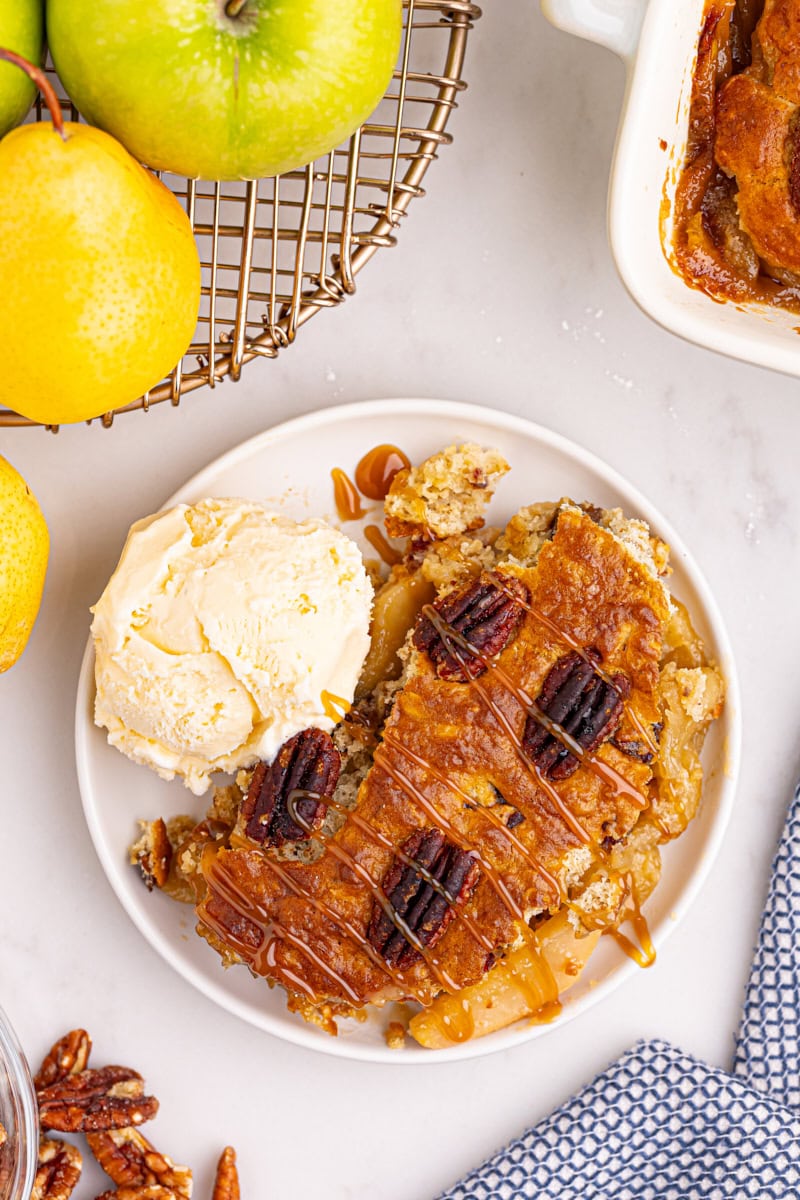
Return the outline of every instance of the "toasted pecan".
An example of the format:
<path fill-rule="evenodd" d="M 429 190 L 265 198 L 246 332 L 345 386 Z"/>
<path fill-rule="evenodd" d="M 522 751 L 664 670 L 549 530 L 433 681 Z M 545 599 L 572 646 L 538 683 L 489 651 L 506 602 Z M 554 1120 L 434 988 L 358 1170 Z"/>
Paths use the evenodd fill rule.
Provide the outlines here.
<path fill-rule="evenodd" d="M 259 763 L 253 774 L 248 792 L 243 802 L 241 817 L 247 836 L 262 845 L 280 846 L 290 841 L 307 840 L 322 823 L 326 812 L 325 800 L 331 798 L 339 777 L 341 758 L 329 734 L 319 729 L 310 728 L 295 735 L 284 743 L 272 764 Z"/>
<path fill-rule="evenodd" d="M 512 576 L 502 579 L 502 585 L 485 575 L 439 599 L 424 609 L 413 634 L 413 642 L 417 649 L 428 654 L 439 678 L 463 682 L 479 677 L 488 668 L 485 660 L 495 657 L 507 646 L 517 631 L 525 615 L 524 606 L 529 600 L 528 590 L 522 582 Z"/>
<path fill-rule="evenodd" d="M 236 1154 L 232 1147 L 228 1146 L 224 1150 L 218 1162 L 212 1196 L 212 1200 L 240 1200 L 240 1191 L 238 1173 L 236 1163 Z"/>
<path fill-rule="evenodd" d="M 39 1070 L 34 1079 L 34 1086 L 38 1092 L 57 1083 L 71 1075 L 79 1073 L 87 1067 L 92 1045 L 91 1039 L 84 1029 L 77 1029 L 67 1033 L 54 1044 L 44 1059 Z"/>
<path fill-rule="evenodd" d="M 480 874 L 478 862 L 472 855 L 450 843 L 438 828 L 415 832 L 403 845 L 401 853 L 387 872 L 382 888 L 392 912 L 375 902 L 367 934 L 370 943 L 391 967 L 407 968 L 420 959 L 419 946 L 431 949 L 438 942 L 455 915 L 455 907 L 466 902 Z"/>
<path fill-rule="evenodd" d="M 43 1128 L 65 1132 L 91 1132 L 138 1125 L 152 1118 L 158 1110 L 158 1101 L 153 1097 L 145 1096 L 142 1076 L 126 1067 L 110 1066 L 97 1070 L 88 1068 L 67 1077 L 41 1090 L 38 1096 L 40 1121 Z"/>
<path fill-rule="evenodd" d="M 184 1200 L 189 1200 L 192 1192 L 192 1173 L 189 1168 L 175 1164 L 167 1156 L 160 1154 L 135 1126 L 86 1133 L 87 1142 L 99 1164 L 118 1187 L 134 1188 L 156 1185 L 169 1189 Z"/>
<path fill-rule="evenodd" d="M 67 1200 L 71 1195 L 80 1177 L 82 1168 L 82 1157 L 77 1147 L 69 1143 L 42 1137 L 40 1141 L 38 1156 L 38 1164 L 30 1200 Z"/>

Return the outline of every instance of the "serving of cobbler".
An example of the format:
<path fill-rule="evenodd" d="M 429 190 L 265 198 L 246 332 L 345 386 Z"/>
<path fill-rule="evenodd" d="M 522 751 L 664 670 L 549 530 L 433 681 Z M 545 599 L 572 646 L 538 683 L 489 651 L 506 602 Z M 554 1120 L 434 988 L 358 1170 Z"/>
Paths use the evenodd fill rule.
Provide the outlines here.
<path fill-rule="evenodd" d="M 498 452 L 467 443 L 395 472 L 385 498 L 386 562 L 370 564 L 376 584 L 369 651 L 353 703 L 331 733 L 310 727 L 285 742 L 274 759 L 241 771 L 233 784 L 217 789 L 205 817 L 146 820 L 130 855 L 147 884 L 195 907 L 198 931 L 227 965 L 244 964 L 257 979 L 284 987 L 290 1009 L 333 1033 L 341 1019 L 402 999 L 406 1020 L 390 1027 L 393 1045 L 409 1034 L 424 1046 L 439 1049 L 522 1019 L 550 1020 L 603 935 L 646 966 L 655 956 L 641 908 L 660 878 L 660 846 L 681 834 L 698 810 L 703 785 L 699 754 L 707 729 L 723 707 L 724 685 L 680 602 L 668 594 L 668 549 L 640 519 L 567 498 L 522 507 L 501 529 L 484 524 L 486 505 L 509 466 Z"/>
<path fill-rule="evenodd" d="M 718 299 L 753 300 L 800 313 L 800 141 L 797 136 L 800 110 L 800 0 L 706 0 L 694 74 L 686 156 L 675 200 L 675 253 L 684 279 Z"/>

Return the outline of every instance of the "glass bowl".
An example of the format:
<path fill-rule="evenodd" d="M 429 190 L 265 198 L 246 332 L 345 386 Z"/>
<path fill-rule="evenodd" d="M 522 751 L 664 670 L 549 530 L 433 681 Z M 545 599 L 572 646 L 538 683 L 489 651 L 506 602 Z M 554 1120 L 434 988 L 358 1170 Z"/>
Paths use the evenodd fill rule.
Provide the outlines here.
<path fill-rule="evenodd" d="M 13 1030 L 4 1012 L 0 1008 L 0 1123 L 6 1132 L 6 1140 L 0 1148 L 0 1200 L 28 1200 L 33 1184 L 36 1169 L 39 1137 L 38 1116 L 35 1092 L 29 1068 Z"/>

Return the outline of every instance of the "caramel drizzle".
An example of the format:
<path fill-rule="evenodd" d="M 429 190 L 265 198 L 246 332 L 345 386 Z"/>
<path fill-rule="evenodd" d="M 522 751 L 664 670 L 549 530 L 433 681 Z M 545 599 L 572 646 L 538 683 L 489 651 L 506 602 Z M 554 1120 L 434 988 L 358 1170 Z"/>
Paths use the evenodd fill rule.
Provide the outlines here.
<path fill-rule="evenodd" d="M 586 844 L 593 845 L 603 859 L 608 856 L 564 803 L 557 791 L 543 775 L 525 750 L 522 742 L 505 716 L 479 681 L 470 674 L 469 661 L 459 651 L 464 650 L 472 659 L 476 659 L 503 684 L 517 700 L 522 708 L 563 744 L 586 766 L 605 782 L 614 786 L 616 795 L 625 794 L 636 801 L 642 810 L 649 802 L 610 766 L 585 753 L 582 747 L 564 730 L 544 714 L 525 692 L 514 683 L 503 669 L 488 660 L 431 606 L 427 605 L 421 610 L 434 626 L 448 651 L 462 666 L 470 686 L 478 692 L 484 704 L 507 734 L 521 760 L 553 801 L 569 827 Z M 634 896 L 635 911 L 629 919 L 641 943 L 641 950 L 617 930 L 607 930 L 621 948 L 642 967 L 649 967 L 655 960 L 655 951 L 646 921 Z"/>
<path fill-rule="evenodd" d="M 462 839 L 452 824 L 442 814 L 438 812 L 428 799 L 402 771 L 389 761 L 385 753 L 378 751 L 373 759 L 410 798 L 416 802 L 436 825 L 444 833 L 463 850 L 475 857 L 495 891 L 513 917 L 518 920 L 523 918 L 523 911 L 511 895 L 504 881 L 475 849 Z M 391 744 L 396 747 L 400 747 L 400 743 L 392 737 Z M 489 943 L 486 948 L 490 950 L 494 949 L 493 943 Z"/>
<path fill-rule="evenodd" d="M 616 796 L 624 795 L 635 802 L 642 811 L 647 805 L 649 800 L 630 784 L 627 779 L 607 763 L 586 752 L 572 736 L 543 712 L 523 688 L 519 687 L 499 665 L 487 659 L 430 605 L 425 605 L 421 611 L 433 625 L 448 650 L 463 667 L 470 684 L 481 696 L 485 705 L 502 726 L 512 742 L 519 757 L 557 806 L 563 818 L 576 835 L 587 844 L 593 840 L 571 811 L 564 805 L 558 792 L 544 776 L 524 749 L 523 744 L 504 715 L 491 700 L 486 691 L 470 673 L 468 660 L 458 652 L 461 648 L 473 659 L 477 659 L 514 697 L 526 713 L 558 740 L 586 767 L 611 788 Z"/>
<path fill-rule="evenodd" d="M 197 909 L 201 919 L 243 958 L 252 963 L 253 969 L 259 975 L 274 974 L 288 976 L 294 981 L 287 986 L 295 987 L 299 978 L 278 963 L 273 952 L 267 953 L 277 940 L 284 938 L 317 964 L 324 973 L 336 983 L 358 1008 L 364 1003 L 364 997 L 355 992 L 346 980 L 321 960 L 307 944 L 275 921 L 264 909 L 238 888 L 229 870 L 215 858 L 209 866 L 203 866 L 203 873 L 210 889 L 214 889 L 240 915 L 260 929 L 265 943 L 256 951 L 222 925 L 209 913 L 205 902 Z M 309 904 L 329 920 L 364 952 L 373 964 L 381 970 L 407 994 L 415 994 L 407 979 L 383 960 L 364 936 L 347 918 L 304 888 L 272 858 L 263 853 L 261 859 L 291 893 Z M 447 973 L 439 969 L 439 964 L 394 909 L 369 875 L 350 855 L 329 843 L 332 852 L 359 874 L 395 926 L 420 953 L 444 990 L 452 993 L 459 990 Z M 316 1004 L 319 999 L 308 984 L 300 979 L 301 989 Z"/>
<path fill-rule="evenodd" d="M 575 638 L 529 601 L 524 600 L 511 591 L 502 576 L 490 570 L 487 575 L 497 587 L 529 613 L 559 641 L 577 653 L 583 660 L 591 665 L 595 674 L 616 691 L 613 678 L 591 659 L 586 650 Z M 658 747 L 651 732 L 641 721 L 638 715 L 632 707 L 625 706 L 626 715 L 636 731 L 651 751 L 657 755 Z"/>
<path fill-rule="evenodd" d="M 371 524 L 364 527 L 364 536 L 386 565 L 392 566 L 402 561 L 404 555 L 390 544 L 377 525 Z"/>
<path fill-rule="evenodd" d="M 484 705 L 507 735 L 520 759 L 552 801 L 564 821 L 583 844 L 591 844 L 593 840 L 562 799 L 557 790 L 541 773 L 524 748 L 523 744 L 505 715 L 494 702 L 489 694 L 479 681 L 470 674 L 469 661 L 462 656 L 459 649 L 464 648 L 473 659 L 477 659 L 489 670 L 494 670 L 492 664 L 486 659 L 451 625 L 443 619 L 430 604 L 421 610 L 435 627 L 450 654 L 462 665 L 470 685 L 480 696 Z"/>
<path fill-rule="evenodd" d="M 328 719 L 337 724 L 348 714 L 351 708 L 351 704 L 345 699 L 333 693 L 323 689 L 321 693 L 320 700 L 325 714 Z"/>
<path fill-rule="evenodd" d="M 564 730 L 546 716 L 524 690 L 516 685 L 498 665 L 489 661 L 429 604 L 421 610 L 438 631 L 449 652 L 461 663 L 469 681 L 512 742 L 519 757 L 555 805 L 569 827 L 584 844 L 594 842 L 549 781 L 544 778 L 503 713 L 477 679 L 472 677 L 460 648 L 495 675 L 526 712 L 616 792 L 636 798 L 643 808 L 647 801 L 614 769 L 590 755 Z M 210 888 L 215 884 L 222 899 L 263 932 L 262 946 L 253 954 L 252 948 L 221 926 L 201 904 L 201 917 L 213 931 L 252 964 L 257 974 L 279 974 L 290 989 L 302 991 L 316 1004 L 317 999 L 311 986 L 276 960 L 276 943 L 282 938 L 295 947 L 337 984 L 354 1005 L 360 1006 L 364 999 L 306 943 L 273 919 L 270 914 L 237 887 L 231 874 L 215 859 L 203 870 Z M 504 881 L 485 860 L 459 837 L 451 823 L 436 810 L 428 799 L 400 769 L 389 762 L 384 751 L 375 761 L 459 847 L 475 857 L 491 885 L 516 921 L 523 919 L 523 911 L 511 895 Z M 452 994 L 461 990 L 394 908 L 367 870 L 328 835 L 316 835 L 336 858 L 359 876 L 395 927 L 420 954 L 444 990 Z M 265 854 L 263 859 L 285 887 L 325 916 L 369 956 L 370 960 L 406 992 L 413 992 L 404 976 L 386 963 L 359 930 L 324 901 L 315 897 L 293 879 L 291 875 Z M 327 803 L 344 814 L 371 839 L 396 855 L 448 901 L 480 946 L 490 952 L 495 947 L 427 869 L 408 856 L 358 814 L 325 798 Z M 617 929 L 605 931 L 643 968 L 651 965 L 656 955 L 645 920 L 634 898 L 635 910 L 630 919 L 641 944 L 641 950 Z M 488 806 L 476 805 L 478 810 L 497 826 L 536 871 L 543 875 L 559 899 L 564 897 L 558 881 L 536 860 Z M 472 805 L 472 801 L 455 783 L 390 735 L 383 739 Z M 467 1040 L 474 1032 L 474 1020 L 466 1004 L 461 1025 L 454 1026 L 452 1013 L 441 1033 L 454 1042 Z M 339 469 L 333 469 L 334 486 L 342 478 L 349 489 L 343 492 L 349 504 L 344 515 L 337 499 L 340 516 L 344 521 L 364 515 L 349 479 Z M 538 609 L 514 596 L 515 600 L 555 633 L 559 639 L 586 658 L 585 650 Z M 538 1007 L 533 1019 L 552 1020 L 560 1010 L 558 998 Z M 322 703 L 331 720 L 341 719 L 334 704 L 349 707 L 338 697 L 323 692 Z M 512 969 L 511 976 L 534 1007 L 539 998 L 518 971 Z M 295 808 L 294 821 L 311 830 Z M 613 687 L 613 681 L 599 669 L 596 673 Z M 645 729 L 637 727 L 647 743 L 653 746 Z M 546 960 L 539 954 L 541 965 L 547 967 Z"/>
<path fill-rule="evenodd" d="M 395 910 L 377 882 L 361 864 L 327 835 L 315 835 L 334 856 L 356 874 L 367 886 L 373 898 L 397 929 L 422 957 L 442 988 L 452 994 L 460 989 L 435 955 L 424 945 L 405 921 Z M 267 854 L 263 852 L 262 860 L 273 872 L 284 886 L 324 915 L 368 955 L 371 961 L 407 992 L 414 994 L 404 975 L 390 967 L 369 942 L 348 920 L 325 902 L 315 897 Z M 268 913 L 238 889 L 230 872 L 215 859 L 204 873 L 210 888 L 216 882 L 221 895 L 240 915 L 255 924 L 268 939 L 270 927 L 302 951 L 306 944 L 271 921 Z M 478 929 L 474 922 L 455 904 L 454 899 L 424 867 L 385 840 L 384 844 L 415 870 L 442 895 L 462 919 L 484 949 L 491 952 L 493 945 Z M 304 797 L 322 799 L 327 805 L 331 805 L 329 798 L 296 788 L 287 799 L 292 819 L 310 834 L 312 826 L 303 819 L 296 806 L 297 799 Z M 351 997 L 356 995 L 344 979 L 323 964 L 312 951 L 309 956 Z M 235 940 L 211 918 L 203 905 L 202 919 L 224 940 Z M 264 970 L 257 967 L 251 948 L 240 942 L 234 947 L 242 957 L 252 960 L 257 973 L 264 974 Z M 380 835 L 360 817 L 359 824 L 372 835 Z M 353 816 L 344 806 L 333 804 L 334 808 Z M 353 1003 L 363 1004 L 363 997 L 357 997 Z M 305 988 L 307 994 L 314 995 Z"/>
<path fill-rule="evenodd" d="M 457 783 L 401 742 L 390 732 L 384 731 L 383 740 L 385 744 L 391 745 L 424 771 L 441 783 L 468 804 L 483 815 L 504 834 L 510 843 L 533 870 L 542 876 L 557 898 L 563 899 L 563 891 L 559 882 L 529 850 L 495 813 L 491 807 L 477 804 L 474 799 L 461 789 Z M 516 916 L 522 914 L 512 913 Z"/>
<path fill-rule="evenodd" d="M 400 470 L 410 468 L 410 461 L 403 451 L 391 444 L 381 444 L 368 451 L 361 459 L 356 467 L 355 478 L 357 487 L 364 496 L 374 500 L 385 500 L 394 479 Z"/>
<path fill-rule="evenodd" d="M 357 489 L 345 472 L 339 468 L 334 468 L 330 471 L 333 482 L 335 504 L 340 521 L 347 522 L 360 519 L 365 515 L 365 511 L 362 507 Z"/>
<path fill-rule="evenodd" d="M 348 995 L 353 1003 L 360 1004 L 361 1000 L 346 981 L 317 955 L 309 945 L 278 922 L 257 902 L 238 887 L 230 872 L 220 865 L 215 857 L 209 866 L 203 865 L 203 872 L 210 887 L 214 887 L 221 898 L 260 932 L 262 937 L 261 944 L 255 950 L 242 939 L 235 936 L 230 929 L 223 927 L 208 910 L 205 901 L 200 907 L 202 920 L 243 958 L 251 962 L 255 973 L 263 975 L 270 971 L 287 981 L 287 987 L 304 992 L 313 1001 L 317 1001 L 313 989 L 299 976 L 277 962 L 274 951 L 277 940 L 284 940 L 296 948 Z"/>
<path fill-rule="evenodd" d="M 603 930 L 604 935 L 610 936 L 623 951 L 630 958 L 642 969 L 646 969 L 652 966 L 656 960 L 656 950 L 651 938 L 649 929 L 646 919 L 641 911 L 639 900 L 635 889 L 631 884 L 631 905 L 632 911 L 627 919 L 630 923 L 639 942 L 639 947 L 617 928 Z"/>
<path fill-rule="evenodd" d="M 290 818 L 311 834 L 312 827 L 297 810 L 297 801 L 304 798 L 320 799 L 329 807 L 348 818 L 377 845 L 388 850 L 407 866 L 409 866 L 454 909 L 456 919 L 460 919 L 482 948 L 491 953 L 495 945 L 482 932 L 475 923 L 458 904 L 456 899 L 439 880 L 434 877 L 426 867 L 395 846 L 391 840 L 353 810 L 331 799 L 300 789 L 295 789 L 286 800 Z M 313 836 L 324 845 L 330 844 L 332 836 L 318 830 Z M 488 872 L 487 866 L 476 851 L 467 848 L 467 852 Z M 402 932 L 409 928 L 398 914 L 396 926 Z M 385 960 L 378 960 L 386 967 Z"/>

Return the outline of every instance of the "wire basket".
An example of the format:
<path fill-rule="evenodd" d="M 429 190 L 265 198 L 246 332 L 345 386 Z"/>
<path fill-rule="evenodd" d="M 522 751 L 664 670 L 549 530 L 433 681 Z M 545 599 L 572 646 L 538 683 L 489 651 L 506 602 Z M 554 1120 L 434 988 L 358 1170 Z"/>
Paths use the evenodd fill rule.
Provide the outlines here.
<path fill-rule="evenodd" d="M 322 309 L 334 307 L 356 291 L 356 276 L 380 248 L 395 246 L 399 226 L 412 201 L 424 195 L 422 180 L 440 148 L 453 140 L 445 130 L 459 92 L 467 87 L 462 77 L 468 34 L 482 10 L 466 0 L 404 0 L 403 37 L 398 68 L 379 108 L 345 145 L 298 171 L 249 182 L 195 181 L 164 173 L 163 180 L 185 206 L 195 232 L 202 265 L 202 297 L 195 340 L 170 375 L 138 400 L 100 418 L 108 428 L 117 413 L 146 409 L 165 400 L 177 406 L 182 395 L 206 385 L 213 387 L 227 376 L 238 381 L 244 364 L 255 358 L 274 358 L 294 341 L 301 326 Z M 13 412 L 0 407 L 0 426 L 35 424 Z M 42 100 L 38 101 L 36 115 L 42 117 Z"/>

